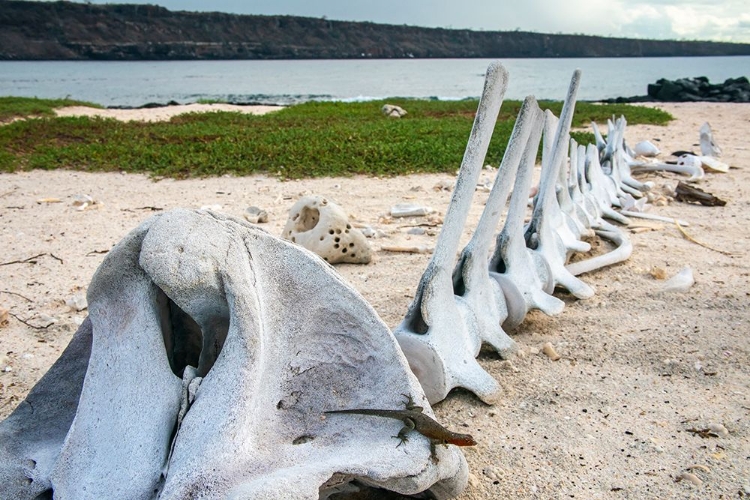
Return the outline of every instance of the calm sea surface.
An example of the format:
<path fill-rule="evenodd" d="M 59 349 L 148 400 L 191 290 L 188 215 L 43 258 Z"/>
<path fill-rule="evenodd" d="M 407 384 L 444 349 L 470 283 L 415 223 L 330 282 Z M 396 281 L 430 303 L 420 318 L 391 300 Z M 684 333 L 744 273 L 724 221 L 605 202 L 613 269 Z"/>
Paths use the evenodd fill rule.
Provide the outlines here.
<path fill-rule="evenodd" d="M 67 97 L 94 102 L 107 106 L 139 106 L 149 102 L 165 103 L 172 100 L 184 103 L 207 99 L 276 104 L 286 104 L 311 100 L 364 100 L 398 96 L 418 98 L 459 99 L 478 96 L 481 91 L 484 73 L 490 60 L 478 59 L 414 59 L 406 60 L 188 61 L 124 62 L 75 61 L 71 62 L 0 62 L 0 96 L 8 95 L 47 98 Z M 511 74 L 506 98 L 519 99 L 531 94 L 540 99 L 563 99 L 572 71 L 578 67 L 584 72 L 578 99 L 591 100 L 646 94 L 647 85 L 662 77 L 670 79 L 705 76 L 715 83 L 736 77 L 750 75 L 750 56 L 730 57 L 579 59 L 508 59 L 502 61 Z"/>

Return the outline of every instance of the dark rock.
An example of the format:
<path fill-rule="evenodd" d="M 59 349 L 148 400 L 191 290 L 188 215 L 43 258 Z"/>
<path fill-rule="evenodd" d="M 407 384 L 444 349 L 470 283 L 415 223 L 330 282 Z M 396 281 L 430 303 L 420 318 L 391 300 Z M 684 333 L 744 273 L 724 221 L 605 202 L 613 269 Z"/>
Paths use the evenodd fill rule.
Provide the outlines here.
<path fill-rule="evenodd" d="M 621 97 L 604 101 L 606 102 L 628 103 L 661 101 L 666 102 L 738 102 L 745 103 L 750 102 L 750 82 L 747 77 L 729 78 L 722 84 L 711 84 L 707 77 L 683 78 L 672 81 L 662 78 L 647 86 L 647 96 Z"/>
<path fill-rule="evenodd" d="M 680 102 L 684 99 L 679 98 L 682 91 L 682 87 L 677 82 L 667 81 L 662 84 L 661 88 L 656 96 L 657 99 L 663 101 Z"/>

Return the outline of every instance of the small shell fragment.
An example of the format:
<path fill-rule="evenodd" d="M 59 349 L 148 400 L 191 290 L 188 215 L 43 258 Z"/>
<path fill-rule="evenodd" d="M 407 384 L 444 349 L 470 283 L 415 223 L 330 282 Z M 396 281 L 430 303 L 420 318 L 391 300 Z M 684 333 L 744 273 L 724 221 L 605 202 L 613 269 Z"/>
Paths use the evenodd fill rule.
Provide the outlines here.
<path fill-rule="evenodd" d="M 687 472 L 683 472 L 677 477 L 676 481 L 678 482 L 683 480 L 687 481 L 696 486 L 699 486 L 703 484 L 703 481 L 695 475 L 691 473 Z"/>
<path fill-rule="evenodd" d="M 690 267 L 686 266 L 677 274 L 665 282 L 661 292 L 685 292 L 689 290 L 695 282 L 694 280 L 693 273 Z"/>
<path fill-rule="evenodd" d="M 727 173 L 731 167 L 729 165 L 711 156 L 699 156 L 702 166 L 710 170 L 723 173 Z"/>
<path fill-rule="evenodd" d="M 243 214 L 244 218 L 249 222 L 255 224 L 264 223 L 268 223 L 269 217 L 267 211 L 255 206 L 251 206 L 246 208 Z"/>
<path fill-rule="evenodd" d="M 724 425 L 720 424 L 710 424 L 706 427 L 712 432 L 713 432 L 722 438 L 729 436 L 729 432 L 728 430 Z"/>
<path fill-rule="evenodd" d="M 562 358 L 561 357 L 556 351 L 550 342 L 546 342 L 542 347 L 542 352 L 549 358 L 553 361 L 557 361 Z"/>
<path fill-rule="evenodd" d="M 638 143 L 634 146 L 634 150 L 637 155 L 647 157 L 654 157 L 658 155 L 660 151 L 654 144 L 649 141 L 645 140 Z"/>
<path fill-rule="evenodd" d="M 710 469 L 706 466 L 704 465 L 696 464 L 688 467 L 686 468 L 689 470 L 698 470 L 706 473 L 710 473 Z"/>

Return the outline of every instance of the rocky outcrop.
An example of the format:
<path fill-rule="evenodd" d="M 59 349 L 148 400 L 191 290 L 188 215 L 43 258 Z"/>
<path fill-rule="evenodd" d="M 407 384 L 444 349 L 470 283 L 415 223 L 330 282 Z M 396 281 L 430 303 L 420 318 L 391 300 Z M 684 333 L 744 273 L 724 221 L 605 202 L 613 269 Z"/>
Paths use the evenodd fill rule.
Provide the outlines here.
<path fill-rule="evenodd" d="M 711 84 L 707 77 L 685 78 L 672 81 L 665 79 L 659 79 L 656 83 L 648 85 L 648 95 L 658 101 L 677 102 L 703 101 L 710 102 L 750 102 L 750 83 L 745 76 L 734 79 L 730 78 L 720 84 Z"/>
<path fill-rule="evenodd" d="M 49 2 L 2 0 L 0 11 L 0 60 L 145 60 L 241 59 L 422 58 L 523 58 L 546 57 L 637 57 L 750 55 L 750 44 L 645 40 L 572 35 L 553 35 L 518 31 L 496 32 L 413 27 L 288 16 L 260 16 L 170 11 L 160 6 L 115 4 L 99 5 L 68 2 Z"/>
<path fill-rule="evenodd" d="M 729 78 L 722 83 L 711 84 L 708 78 L 702 76 L 693 78 L 683 78 L 675 80 L 660 79 L 647 87 L 647 95 L 643 96 L 621 97 L 610 99 L 604 102 L 628 103 L 639 102 L 729 102 L 746 103 L 750 102 L 750 82 L 747 77 Z"/>

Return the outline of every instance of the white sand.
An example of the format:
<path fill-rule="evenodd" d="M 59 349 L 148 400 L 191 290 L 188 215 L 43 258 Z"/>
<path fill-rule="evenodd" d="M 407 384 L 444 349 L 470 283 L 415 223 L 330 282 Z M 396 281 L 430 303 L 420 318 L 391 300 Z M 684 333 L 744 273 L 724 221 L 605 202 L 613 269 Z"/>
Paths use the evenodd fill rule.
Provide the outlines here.
<path fill-rule="evenodd" d="M 258 115 L 284 109 L 280 106 L 271 106 L 259 105 L 245 106 L 226 104 L 202 104 L 195 103 L 184 105 L 137 109 L 99 109 L 81 106 L 64 107 L 54 111 L 59 116 L 95 116 L 107 118 L 113 118 L 124 121 L 143 121 L 147 122 L 166 121 L 177 115 L 187 113 L 227 111 Z"/>
<path fill-rule="evenodd" d="M 728 201 L 727 207 L 703 207 L 675 202 L 652 212 L 688 220 L 692 236 L 732 255 L 709 250 L 687 240 L 672 226 L 656 224 L 656 230 L 631 235 L 635 251 L 629 262 L 582 277 L 597 289 L 596 297 L 582 302 L 558 292 L 568 305 L 561 316 L 553 318 L 532 312 L 514 335 L 523 351 L 508 363 L 487 352 L 480 357 L 481 364 L 501 382 L 505 396 L 492 408 L 460 390 L 434 408 L 438 417 L 448 427 L 473 434 L 479 445 L 464 449 L 471 469 L 470 485 L 461 499 L 631 498 L 694 499 L 738 498 L 739 492 L 750 493 L 750 306 L 748 230 L 750 226 L 750 144 L 750 104 L 659 104 L 678 118 L 668 126 L 628 126 L 627 141 L 652 140 L 664 151 L 698 148 L 698 128 L 708 120 L 729 164 L 738 167 L 725 174 L 709 174 L 700 187 Z M 449 175 L 416 175 L 390 179 L 358 177 L 281 182 L 265 176 L 153 181 L 141 175 L 36 171 L 0 175 L 1 263 L 45 253 L 35 264 L 0 265 L 0 306 L 33 324 L 43 324 L 45 314 L 58 320 L 47 329 L 33 329 L 12 318 L 1 331 L 0 359 L 13 370 L 0 374 L 0 418 L 9 414 L 61 352 L 86 313 L 70 311 L 64 300 L 85 289 L 107 250 L 156 209 L 220 204 L 225 213 L 240 216 L 248 205 L 258 205 L 270 213 L 266 230 L 279 235 L 293 201 L 306 192 L 327 195 L 359 220 L 389 233 L 388 238 L 371 241 L 376 249 L 383 245 L 434 245 L 437 236 L 408 236 L 403 222 L 384 224 L 378 220 L 393 204 L 406 201 L 429 205 L 444 213 L 451 193 L 433 191 L 435 183 L 454 179 Z M 373 306 L 390 327 L 399 323 L 430 256 L 376 252 L 375 261 L 367 266 L 341 265 L 336 268 Z M 648 272 L 658 266 L 670 277 L 689 264 L 697 282 L 687 294 L 659 294 L 662 283 Z M 464 236 L 467 241 L 488 194 L 478 191 Z M 688 430 L 724 425 L 729 436 L 703 439 Z M 71 203 L 76 194 L 89 194 L 101 204 L 79 212 Z M 691 471 L 704 482 L 699 487 L 675 478 L 697 464 L 708 469 Z M 552 342 L 563 359 L 554 363 L 536 350 L 545 342 Z M 658 186 L 677 183 L 677 174 L 648 175 Z M 136 111 L 146 116 L 175 111 L 176 107 Z M 130 111 L 111 111 L 112 115 L 129 116 Z M 59 203 L 43 202 L 42 198 L 57 198 Z"/>

